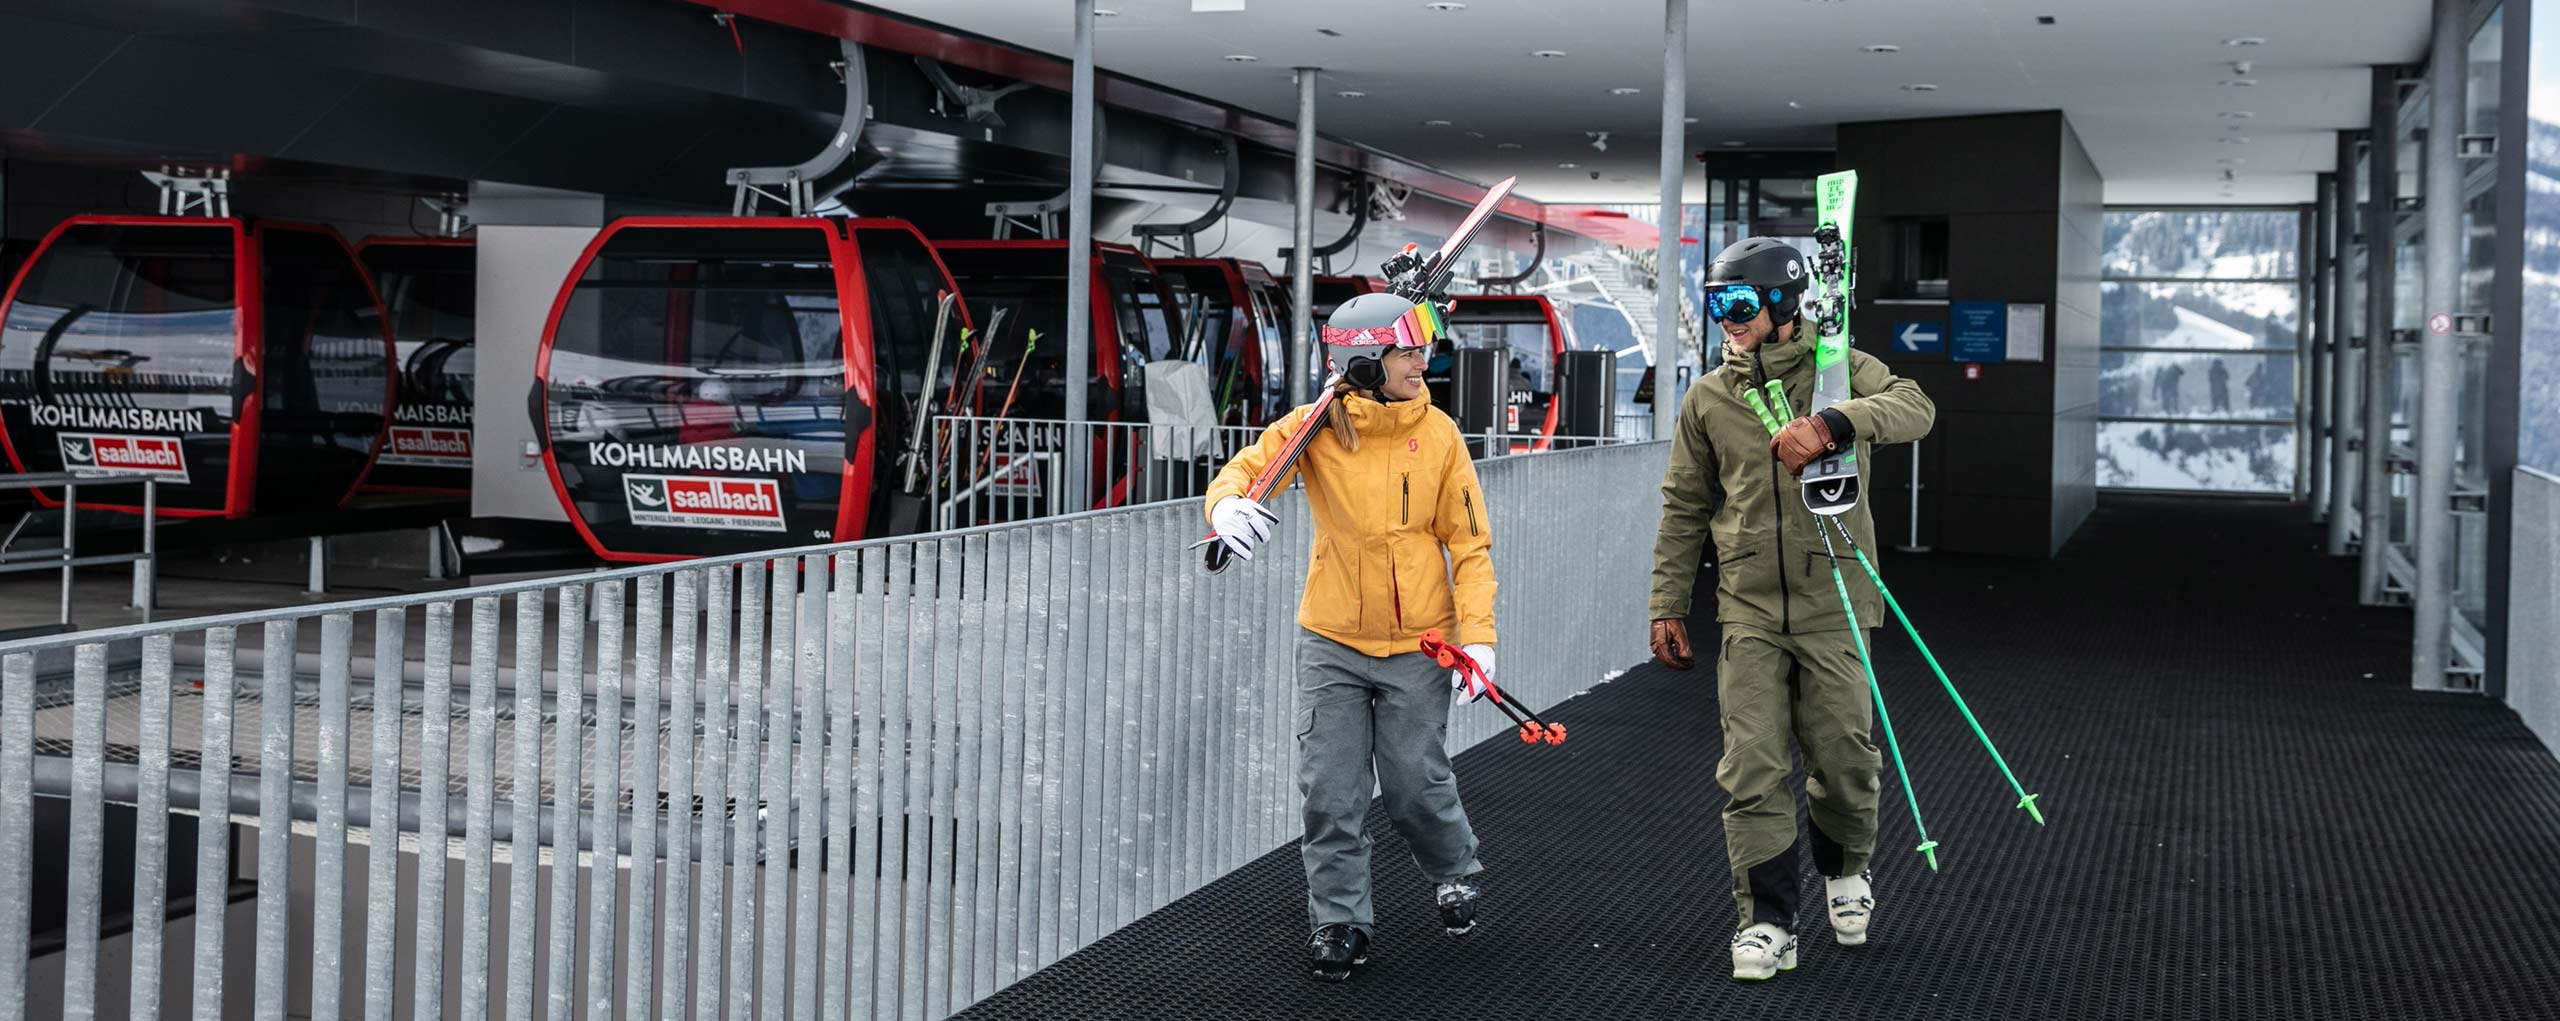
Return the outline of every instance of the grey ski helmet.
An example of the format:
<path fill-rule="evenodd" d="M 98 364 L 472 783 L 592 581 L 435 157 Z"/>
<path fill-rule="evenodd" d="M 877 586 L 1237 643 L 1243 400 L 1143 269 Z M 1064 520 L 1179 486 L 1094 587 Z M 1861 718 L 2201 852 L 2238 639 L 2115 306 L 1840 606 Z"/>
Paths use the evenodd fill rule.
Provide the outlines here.
<path fill-rule="evenodd" d="M 1724 305 L 1716 300 L 1719 291 L 1745 284 L 1757 290 L 1758 303 L 1768 309 L 1773 323 L 1781 325 L 1797 319 L 1801 299 L 1809 281 L 1810 268 L 1798 250 L 1784 243 L 1768 237 L 1749 237 L 1736 242 L 1720 252 L 1705 270 L 1704 281 L 1708 308 L 1715 317 L 1722 318 Z"/>
<path fill-rule="evenodd" d="M 1319 333 L 1331 369 L 1358 389 L 1375 391 L 1385 382 L 1382 360 L 1388 350 L 1399 347 L 1428 348 L 1439 336 L 1439 316 L 1433 307 L 1391 294 L 1374 293 L 1355 296 L 1335 309 Z"/>

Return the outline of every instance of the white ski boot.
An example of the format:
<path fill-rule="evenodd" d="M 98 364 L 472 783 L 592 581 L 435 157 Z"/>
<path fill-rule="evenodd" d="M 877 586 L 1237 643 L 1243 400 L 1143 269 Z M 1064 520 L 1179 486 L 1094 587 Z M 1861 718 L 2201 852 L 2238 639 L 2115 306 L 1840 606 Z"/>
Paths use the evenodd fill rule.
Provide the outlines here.
<path fill-rule="evenodd" d="M 1825 879 L 1829 922 L 1838 944 L 1844 946 L 1859 946 L 1867 942 L 1868 930 L 1875 904 L 1869 872 L 1856 875 Z"/>
<path fill-rule="evenodd" d="M 1773 923 L 1758 923 L 1738 932 L 1732 941 L 1731 952 L 1733 967 L 1732 977 L 1736 980 L 1760 981 L 1773 977 L 1780 971 L 1794 969 L 1798 963 L 1796 937 Z"/>

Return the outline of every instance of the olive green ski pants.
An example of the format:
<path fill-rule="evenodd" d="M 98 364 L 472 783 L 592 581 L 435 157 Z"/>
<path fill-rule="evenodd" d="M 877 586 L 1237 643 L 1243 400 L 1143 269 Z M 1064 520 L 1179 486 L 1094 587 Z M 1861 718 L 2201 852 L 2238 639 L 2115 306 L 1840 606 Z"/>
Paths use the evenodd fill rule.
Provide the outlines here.
<path fill-rule="evenodd" d="M 1730 798 L 1723 815 L 1738 912 L 1737 929 L 1768 921 L 1794 932 L 1799 877 L 1790 738 L 1805 760 L 1815 866 L 1825 877 L 1863 873 L 1874 849 L 1880 786 L 1880 756 L 1872 735 L 1872 703 L 1863 666 L 1849 630 L 1788 634 L 1728 623 L 1723 625 L 1716 672 L 1724 746 L 1716 777 Z"/>

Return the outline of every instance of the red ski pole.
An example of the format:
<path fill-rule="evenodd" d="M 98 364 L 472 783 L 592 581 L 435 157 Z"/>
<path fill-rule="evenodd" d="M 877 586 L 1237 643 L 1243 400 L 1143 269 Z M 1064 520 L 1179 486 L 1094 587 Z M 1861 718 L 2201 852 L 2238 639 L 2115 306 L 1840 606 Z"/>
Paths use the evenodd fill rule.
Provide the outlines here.
<path fill-rule="evenodd" d="M 1483 686 L 1488 697 L 1520 726 L 1519 734 L 1524 743 L 1544 742 L 1551 745 L 1561 745 L 1566 739 L 1566 730 L 1562 725 L 1545 722 L 1531 709 L 1508 698 L 1484 673 L 1480 665 L 1458 647 L 1448 643 L 1438 628 L 1426 630 L 1421 637 L 1421 651 L 1433 657 L 1441 666 L 1459 670 Z"/>

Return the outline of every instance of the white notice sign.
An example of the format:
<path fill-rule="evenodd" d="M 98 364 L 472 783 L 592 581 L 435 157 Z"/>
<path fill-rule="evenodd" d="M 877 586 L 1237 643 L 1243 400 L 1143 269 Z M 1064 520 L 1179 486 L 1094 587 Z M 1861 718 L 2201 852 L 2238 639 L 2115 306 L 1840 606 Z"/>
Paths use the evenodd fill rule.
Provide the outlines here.
<path fill-rule="evenodd" d="M 2046 317 L 2046 305 L 2011 303 L 2007 305 L 2006 340 L 2006 360 L 2010 362 L 2042 362 Z"/>

